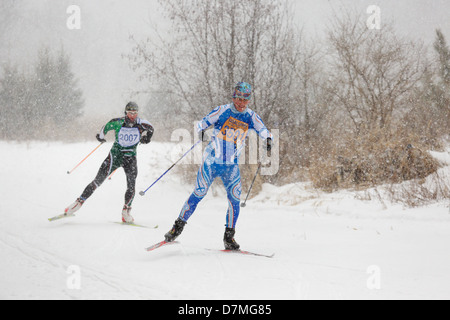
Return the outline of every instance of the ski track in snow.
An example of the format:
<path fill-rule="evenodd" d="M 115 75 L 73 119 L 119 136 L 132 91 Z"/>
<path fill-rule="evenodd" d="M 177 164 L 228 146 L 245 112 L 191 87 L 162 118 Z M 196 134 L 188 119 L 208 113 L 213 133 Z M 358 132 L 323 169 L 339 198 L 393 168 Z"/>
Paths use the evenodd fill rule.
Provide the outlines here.
<path fill-rule="evenodd" d="M 104 145 L 70 175 L 66 173 L 95 147 L 97 143 L 0 142 L 3 157 L 0 168 L 2 200 L 0 204 L 0 299 L 273 299 L 450 299 L 450 223 L 449 200 L 420 208 L 406 209 L 398 205 L 383 206 L 378 200 L 365 201 L 357 200 L 354 193 L 345 191 L 329 194 L 318 192 L 301 183 L 278 187 L 268 185 L 241 210 L 236 236 L 243 250 L 275 255 L 273 259 L 211 251 L 207 249 L 221 249 L 227 205 L 225 193 L 220 189 L 216 198 L 210 193 L 202 202 L 179 238 L 180 244 L 160 248 L 146 253 L 145 248 L 163 239 L 164 233 L 169 230 L 193 187 L 193 183 L 184 185 L 174 172 L 170 172 L 143 197 L 136 195 L 132 212 L 136 222 L 156 229 L 138 228 L 111 223 L 120 220 L 126 183 L 121 169 L 101 186 L 74 217 L 49 223 L 47 218 L 57 215 L 80 195 L 86 185 L 94 178 L 101 163 L 108 154 L 111 143 Z M 180 156 L 174 144 L 153 142 L 138 148 L 138 167 L 137 192 L 145 189 Z M 70 286 L 73 265 L 79 269 L 79 288 Z M 369 288 L 372 279 L 371 266 L 377 267 L 377 289 Z M 450 166 L 449 152 L 432 154 Z M 449 175 L 449 166 L 441 173 Z"/>

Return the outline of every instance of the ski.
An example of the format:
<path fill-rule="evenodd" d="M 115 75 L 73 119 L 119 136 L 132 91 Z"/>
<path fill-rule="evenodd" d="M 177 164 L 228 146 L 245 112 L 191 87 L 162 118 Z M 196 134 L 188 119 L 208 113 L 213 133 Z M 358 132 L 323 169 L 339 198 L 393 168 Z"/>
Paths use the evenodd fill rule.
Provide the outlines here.
<path fill-rule="evenodd" d="M 162 241 L 157 243 L 147 248 L 146 247 L 146 251 L 152 251 L 163 246 L 168 245 L 174 244 L 178 244 L 179 242 L 176 241 L 168 242 L 164 240 Z"/>
<path fill-rule="evenodd" d="M 139 224 L 134 223 L 120 222 L 114 222 L 112 223 L 123 225 L 135 227 L 145 228 L 152 229 L 156 229 L 160 226 L 156 225 L 153 227 L 151 227 Z"/>
<path fill-rule="evenodd" d="M 276 253 L 271 253 L 273 254 L 269 255 L 258 253 L 242 250 L 220 250 L 223 252 L 238 253 L 246 255 L 258 256 L 260 257 L 273 258 L 275 254 Z"/>
<path fill-rule="evenodd" d="M 275 254 L 275 253 L 269 255 L 265 254 L 258 253 L 249 251 L 241 250 L 228 250 L 224 249 L 220 250 L 212 249 L 208 249 L 206 250 L 213 251 L 218 251 L 228 253 L 233 253 L 247 255 L 263 257 L 269 258 L 273 258 Z"/>
<path fill-rule="evenodd" d="M 269 255 L 265 254 L 242 250 L 230 250 L 222 249 L 224 250 L 212 249 L 207 249 L 205 250 L 218 252 L 233 253 L 246 255 L 264 257 L 269 258 L 273 258 L 275 254 L 275 253 Z M 166 245 L 176 244 L 180 243 L 178 241 L 168 242 L 164 240 L 162 241 L 157 243 L 145 249 L 149 252 L 159 248 Z"/>
<path fill-rule="evenodd" d="M 65 213 L 64 213 L 50 218 L 47 219 L 50 221 L 50 222 L 61 219 L 65 218 L 74 217 L 76 216 L 72 214 L 68 215 Z"/>

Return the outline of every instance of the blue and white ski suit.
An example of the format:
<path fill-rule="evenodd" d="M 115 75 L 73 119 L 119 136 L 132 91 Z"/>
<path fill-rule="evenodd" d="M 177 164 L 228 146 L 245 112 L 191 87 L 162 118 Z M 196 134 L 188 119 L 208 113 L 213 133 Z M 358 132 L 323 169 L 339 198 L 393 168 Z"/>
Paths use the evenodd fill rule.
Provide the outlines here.
<path fill-rule="evenodd" d="M 255 112 L 248 108 L 242 112 L 238 112 L 233 103 L 217 107 L 197 124 L 197 129 L 199 132 L 206 129 L 212 125 L 214 126 L 212 138 L 203 155 L 203 162 L 198 171 L 195 189 L 184 205 L 180 213 L 179 218 L 184 221 L 188 220 L 195 210 L 198 204 L 206 195 L 211 185 L 215 178 L 220 177 L 223 182 L 227 192 L 228 201 L 229 205 L 226 220 L 226 227 L 231 228 L 235 228 L 240 210 L 241 184 L 241 180 L 238 162 L 240 154 L 245 145 L 245 140 L 250 129 L 255 130 L 262 139 L 272 138 L 272 135 L 266 127 L 260 117 Z"/>

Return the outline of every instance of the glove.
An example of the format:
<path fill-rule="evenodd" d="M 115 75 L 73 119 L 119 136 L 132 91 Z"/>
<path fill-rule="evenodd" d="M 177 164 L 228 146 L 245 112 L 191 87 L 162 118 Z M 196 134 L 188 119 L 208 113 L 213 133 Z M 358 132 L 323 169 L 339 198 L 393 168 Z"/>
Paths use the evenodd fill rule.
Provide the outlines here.
<path fill-rule="evenodd" d="M 148 130 L 144 130 L 146 131 L 142 131 L 144 132 L 142 133 L 140 142 L 143 144 L 147 144 L 150 143 L 153 133 L 153 131 Z"/>
<path fill-rule="evenodd" d="M 267 151 L 270 152 L 272 148 L 272 139 L 270 138 L 269 137 L 266 141 L 267 145 L 266 146 Z"/>
<path fill-rule="evenodd" d="M 209 139 L 208 135 L 206 134 L 205 130 L 200 131 L 198 132 L 198 136 L 199 140 L 204 141 L 202 142 L 207 142 Z"/>
<path fill-rule="evenodd" d="M 97 140 L 102 143 L 105 143 L 107 141 L 105 139 L 101 139 L 99 134 L 97 134 L 96 137 Z"/>

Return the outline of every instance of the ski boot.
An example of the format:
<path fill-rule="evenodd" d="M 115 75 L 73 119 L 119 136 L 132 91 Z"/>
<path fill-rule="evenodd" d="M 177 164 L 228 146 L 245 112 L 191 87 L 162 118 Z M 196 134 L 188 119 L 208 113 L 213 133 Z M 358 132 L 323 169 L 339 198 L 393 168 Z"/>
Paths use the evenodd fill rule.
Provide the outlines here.
<path fill-rule="evenodd" d="M 74 214 L 75 212 L 79 210 L 84 203 L 85 200 L 83 200 L 80 198 L 78 198 L 75 202 L 66 208 L 65 207 L 64 213 L 66 216 L 70 216 Z"/>
<path fill-rule="evenodd" d="M 122 212 L 122 222 L 127 223 L 132 223 L 134 222 L 134 218 L 131 216 L 130 212 L 132 208 L 126 205 L 124 205 Z"/>
<path fill-rule="evenodd" d="M 170 242 L 174 241 L 182 232 L 184 227 L 186 224 L 187 223 L 179 218 L 175 221 L 175 222 L 171 230 L 165 234 L 165 241 Z"/>
<path fill-rule="evenodd" d="M 224 242 L 225 250 L 239 250 L 240 246 L 235 240 L 234 237 L 235 233 L 235 229 L 233 228 L 228 228 L 228 226 L 225 230 L 223 242 Z"/>

